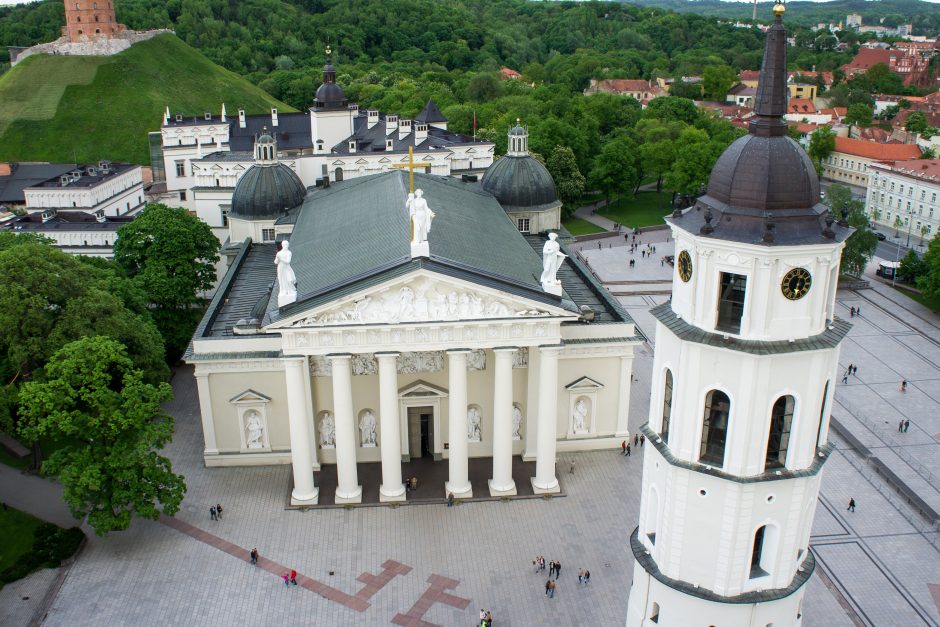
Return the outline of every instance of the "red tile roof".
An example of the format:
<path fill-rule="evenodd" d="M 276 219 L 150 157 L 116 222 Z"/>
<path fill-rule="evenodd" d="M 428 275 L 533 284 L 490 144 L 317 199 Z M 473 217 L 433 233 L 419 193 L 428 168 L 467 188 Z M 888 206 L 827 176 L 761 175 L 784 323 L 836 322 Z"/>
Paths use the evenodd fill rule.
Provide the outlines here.
<path fill-rule="evenodd" d="M 507 67 L 500 68 L 500 73 L 504 79 L 519 79 L 522 75 L 518 72 L 514 70 Z"/>
<path fill-rule="evenodd" d="M 792 98 L 788 101 L 787 110 L 788 113 L 800 113 L 815 114 L 817 111 L 812 101 L 808 99 Z"/>
<path fill-rule="evenodd" d="M 912 159 L 914 160 L 894 161 L 888 161 L 881 163 L 871 164 L 875 166 L 889 167 L 901 171 L 906 174 L 920 178 L 931 177 L 940 181 L 940 159 Z"/>
<path fill-rule="evenodd" d="M 859 157 L 882 161 L 891 160 L 902 160 L 915 159 L 921 155 L 921 151 L 918 146 L 910 144 L 882 143 L 836 136 L 835 141 L 835 151 Z"/>
<path fill-rule="evenodd" d="M 892 55 L 890 51 L 882 48 L 861 48 L 856 56 L 850 63 L 843 66 L 843 68 L 854 69 L 861 69 L 865 70 L 879 63 L 889 64 Z"/>
<path fill-rule="evenodd" d="M 760 72 L 758 70 L 741 70 L 739 74 L 739 80 L 744 81 L 758 81 Z"/>

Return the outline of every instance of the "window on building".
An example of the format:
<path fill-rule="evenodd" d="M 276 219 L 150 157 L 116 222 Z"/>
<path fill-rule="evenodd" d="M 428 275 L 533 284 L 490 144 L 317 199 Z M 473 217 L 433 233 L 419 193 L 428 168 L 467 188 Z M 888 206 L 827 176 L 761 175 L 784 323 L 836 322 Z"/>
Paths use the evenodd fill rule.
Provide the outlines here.
<path fill-rule="evenodd" d="M 668 368 L 665 372 L 664 382 L 663 403 L 662 420 L 660 433 L 664 442 L 668 444 L 668 439 L 671 414 L 671 410 L 673 399 L 673 375 Z"/>
<path fill-rule="evenodd" d="M 932 193 L 931 198 L 931 203 L 935 203 L 937 199 L 937 195 L 936 193 Z"/>
<path fill-rule="evenodd" d="M 816 447 L 821 446 L 822 427 L 824 420 L 829 386 L 831 382 L 827 380 L 825 385 L 820 408 L 819 420 L 817 428 L 817 434 Z"/>
<path fill-rule="evenodd" d="M 785 466 L 795 402 L 794 396 L 787 395 L 779 398 L 773 405 L 765 459 L 765 469 L 781 468 Z"/>
<path fill-rule="evenodd" d="M 517 218 L 517 224 L 518 230 L 523 233 L 530 233 L 530 218 Z"/>
<path fill-rule="evenodd" d="M 81 17 L 79 16 L 76 17 L 76 22 L 81 22 Z M 82 32 L 80 31 L 79 31 L 80 33 Z"/>
<path fill-rule="evenodd" d="M 732 273 L 724 273 L 720 274 L 720 288 L 718 308 L 718 318 L 716 327 L 718 330 L 736 334 L 740 332 L 741 321 L 743 316 L 746 287 L 746 276 Z"/>
<path fill-rule="evenodd" d="M 185 161 L 179 160 L 175 162 L 176 175 L 180 177 L 185 176 Z"/>
<path fill-rule="evenodd" d="M 223 227 L 227 227 L 229 219 L 230 205 L 222 205 L 221 208 L 221 218 Z"/>
<path fill-rule="evenodd" d="M 899 194 L 903 195 L 904 193 L 905 187 L 902 183 L 899 187 Z"/>
<path fill-rule="evenodd" d="M 101 32 L 102 31 L 98 28 L 96 28 L 95 31 L 96 34 L 100 34 Z"/>
<path fill-rule="evenodd" d="M 767 526 L 765 524 L 755 532 L 752 550 L 750 572 L 750 578 L 754 578 L 766 576 L 770 574 L 761 567 L 761 562 L 763 555 L 764 543 Z"/>
<path fill-rule="evenodd" d="M 179 192 L 179 197 L 181 201 L 183 201 L 187 200 L 187 195 L 185 190 Z"/>
<path fill-rule="evenodd" d="M 658 624 L 659 622 L 660 610 L 660 606 L 657 602 L 653 602 L 650 615 L 650 622 Z"/>
<path fill-rule="evenodd" d="M 925 200 L 926 192 L 926 190 L 921 190 L 920 199 L 921 200 Z"/>
<path fill-rule="evenodd" d="M 722 467 L 730 412 L 730 400 L 726 394 L 719 390 L 710 390 L 706 396 L 705 403 L 699 462 L 712 464 Z"/>
<path fill-rule="evenodd" d="M 890 191 L 893 192 L 895 191 L 895 183 L 893 180 L 890 185 Z"/>
<path fill-rule="evenodd" d="M 272 227 L 271 229 L 266 228 L 262 230 L 262 240 L 265 242 L 271 242 L 275 240 L 275 231 Z"/>

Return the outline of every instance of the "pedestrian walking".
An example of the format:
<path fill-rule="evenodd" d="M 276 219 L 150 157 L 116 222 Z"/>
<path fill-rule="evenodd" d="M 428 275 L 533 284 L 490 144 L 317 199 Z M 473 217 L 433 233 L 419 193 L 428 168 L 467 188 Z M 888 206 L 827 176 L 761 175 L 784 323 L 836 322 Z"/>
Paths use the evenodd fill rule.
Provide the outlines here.
<path fill-rule="evenodd" d="M 575 472 L 575 461 L 571 459 L 569 467 L 569 474 L 573 475 Z"/>
<path fill-rule="evenodd" d="M 899 421 L 898 426 L 898 432 L 903 432 L 904 430 L 904 421 L 903 419 Z"/>
<path fill-rule="evenodd" d="M 449 491 L 447 498 L 447 506 L 449 507 L 453 507 L 455 498 L 453 493 Z"/>
<path fill-rule="evenodd" d="M 856 307 L 855 310 L 855 316 L 860 316 L 860 307 Z"/>
<path fill-rule="evenodd" d="M 639 442 L 640 447 L 643 447 L 645 442 L 645 437 L 642 433 L 641 435 L 640 433 Z"/>
<path fill-rule="evenodd" d="M 222 515 L 223 509 L 221 504 L 217 504 L 216 507 L 217 514 L 218 518 L 218 520 L 222 520 Z"/>
<path fill-rule="evenodd" d="M 850 317 L 854 317 L 855 313 L 855 309 L 854 307 L 850 307 Z"/>
<path fill-rule="evenodd" d="M 533 571 L 534 573 L 538 573 L 540 569 L 539 564 L 539 559 L 537 556 L 536 558 L 533 562 Z"/>
<path fill-rule="evenodd" d="M 843 384 L 847 384 L 848 380 L 848 371 L 846 371 L 843 376 L 842 381 Z"/>
<path fill-rule="evenodd" d="M 906 393 L 907 385 L 907 381 L 903 379 L 900 385 L 900 391 Z"/>
<path fill-rule="evenodd" d="M 540 570 L 544 571 L 546 566 L 546 562 L 544 556 L 540 556 L 539 558 L 540 562 Z"/>
<path fill-rule="evenodd" d="M 579 584 L 583 584 L 584 573 L 583 569 L 579 569 L 578 574 L 578 582 Z"/>
<path fill-rule="evenodd" d="M 590 581 L 590 571 L 587 569 L 585 569 L 584 576 L 584 584 L 588 584 Z"/>
<path fill-rule="evenodd" d="M 905 433 L 908 432 L 910 424 L 910 420 L 909 419 L 904 421 L 904 428 L 903 430 Z"/>
<path fill-rule="evenodd" d="M 258 560 L 258 556 L 259 556 L 257 548 L 253 548 L 250 552 L 250 560 L 252 565 L 257 565 Z"/>
<path fill-rule="evenodd" d="M 621 454 L 625 456 L 626 454 L 626 440 L 624 440 L 623 442 L 622 440 L 621 449 L 622 449 Z"/>
<path fill-rule="evenodd" d="M 291 570 L 290 577 L 290 583 L 296 586 L 297 584 L 297 579 L 296 581 L 297 574 L 296 570 Z"/>
<path fill-rule="evenodd" d="M 556 561 L 555 564 L 555 576 L 556 580 L 559 578 L 560 574 L 561 566 L 560 561 Z"/>
<path fill-rule="evenodd" d="M 212 505 L 210 508 L 210 519 L 213 520 L 218 520 L 218 516 L 216 508 Z"/>
<path fill-rule="evenodd" d="M 288 573 L 284 573 L 281 578 L 283 579 L 285 586 L 289 586 L 290 584 L 290 574 Z"/>
<path fill-rule="evenodd" d="M 847 511 L 855 512 L 856 504 L 854 498 L 850 498 L 847 509 Z"/>
<path fill-rule="evenodd" d="M 551 579 L 550 579 L 546 581 L 545 588 L 545 594 L 551 598 L 553 598 L 553 583 Z"/>
<path fill-rule="evenodd" d="M 635 434 L 634 437 L 633 445 L 636 446 L 638 445 L 639 438 L 639 434 Z"/>
<path fill-rule="evenodd" d="M 627 457 L 631 456 L 631 448 L 630 444 L 627 444 L 626 451 L 626 455 Z"/>
<path fill-rule="evenodd" d="M 853 365 L 852 368 L 852 374 L 853 376 L 857 376 L 857 371 L 858 369 L 856 365 Z"/>

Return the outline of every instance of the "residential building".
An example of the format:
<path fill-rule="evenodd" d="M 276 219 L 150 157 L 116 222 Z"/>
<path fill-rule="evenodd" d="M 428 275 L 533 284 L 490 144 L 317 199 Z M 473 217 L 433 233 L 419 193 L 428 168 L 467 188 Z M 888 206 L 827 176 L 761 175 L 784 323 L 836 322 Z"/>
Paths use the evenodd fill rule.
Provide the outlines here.
<path fill-rule="evenodd" d="M 10 216 L 0 222 L 0 229 L 18 233 L 34 233 L 53 240 L 54 246 L 70 254 L 109 258 L 113 256 L 113 247 L 120 227 L 135 220 L 136 215 L 123 215 L 119 217 L 108 217 L 100 209 L 92 213 L 81 211 L 61 211 L 51 208 L 41 212 L 31 213 L 24 216 Z"/>
<path fill-rule="evenodd" d="M 142 209 L 145 203 L 142 170 L 140 165 L 122 164 L 103 160 L 96 164 L 75 166 L 63 173 L 23 188 L 26 212 L 41 212 L 47 209 L 82 211 L 89 213 L 100 211 L 106 216 L 115 217 L 134 213 Z"/>
<path fill-rule="evenodd" d="M 822 160 L 822 180 L 833 183 L 849 186 L 857 196 L 863 197 L 868 184 L 869 168 L 873 162 L 916 159 L 922 153 L 917 145 L 896 143 L 880 143 L 844 137 L 835 137 L 835 150 L 828 157 Z"/>
<path fill-rule="evenodd" d="M 899 235 L 910 235 L 911 241 L 932 239 L 940 229 L 940 159 L 874 162 L 870 166 L 869 183 L 866 196 L 866 211 L 872 222 L 886 230 L 893 229 Z"/>
<path fill-rule="evenodd" d="M 645 106 L 649 101 L 657 97 L 667 95 L 665 90 L 655 81 L 620 79 L 591 79 L 589 85 L 584 91 L 585 96 L 597 93 L 605 93 L 633 97 Z"/>

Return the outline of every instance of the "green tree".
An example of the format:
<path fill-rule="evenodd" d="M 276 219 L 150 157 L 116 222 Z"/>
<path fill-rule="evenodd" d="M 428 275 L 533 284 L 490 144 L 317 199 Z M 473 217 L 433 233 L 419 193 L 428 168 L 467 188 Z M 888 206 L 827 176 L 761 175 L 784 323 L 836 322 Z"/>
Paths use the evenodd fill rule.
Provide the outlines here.
<path fill-rule="evenodd" d="M 737 80 L 737 73 L 730 67 L 726 65 L 711 65 L 704 68 L 703 73 L 703 87 L 705 95 L 713 100 L 719 101 L 723 101 L 727 93 Z"/>
<path fill-rule="evenodd" d="M 871 126 L 873 117 L 872 108 L 861 103 L 850 104 L 844 119 L 845 124 L 853 124 L 866 127 Z"/>
<path fill-rule="evenodd" d="M 479 73 L 471 78 L 467 88 L 467 94 L 469 99 L 480 103 L 486 102 L 497 98 L 502 95 L 503 91 L 501 81 L 498 75 L 494 73 Z"/>
<path fill-rule="evenodd" d="M 916 281 L 918 288 L 927 296 L 931 298 L 940 298 L 940 237 L 934 237 L 930 242 L 928 248 L 923 257 L 923 271 Z"/>
<path fill-rule="evenodd" d="M 206 223 L 191 215 L 185 209 L 152 203 L 146 207 L 134 221 L 119 228 L 114 248 L 114 259 L 142 289 L 150 303 L 155 306 L 153 313 L 158 328 L 163 336 L 169 357 L 174 358 L 185 348 L 201 315 L 200 293 L 212 289 L 216 275 L 215 265 L 218 260 L 219 242 Z"/>
<path fill-rule="evenodd" d="M 585 178 L 579 170 L 575 156 L 571 149 L 565 146 L 557 146 L 550 155 L 546 163 L 546 167 L 554 180 L 559 197 L 562 201 L 565 214 L 570 215 L 576 208 L 573 204 L 584 194 L 585 184 Z"/>
<path fill-rule="evenodd" d="M 680 121 L 688 124 L 692 124 L 699 118 L 699 112 L 693 101 L 688 99 L 669 96 L 656 98 L 651 101 L 643 112 L 642 118 L 652 118 L 667 121 Z"/>
<path fill-rule="evenodd" d="M 829 156 L 835 148 L 835 135 L 830 126 L 820 126 L 811 134 L 809 145 L 807 152 L 816 167 L 818 172 L 821 162 Z"/>
<path fill-rule="evenodd" d="M 665 178 L 665 186 L 676 193 L 690 195 L 695 194 L 707 184 L 709 175 L 723 147 L 711 143 L 706 131 L 691 127 L 683 131 L 675 143 L 675 153 L 676 157 L 672 167 Z"/>
<path fill-rule="evenodd" d="M 877 238 L 869 227 L 869 220 L 864 211 L 864 203 L 853 198 L 849 187 L 834 184 L 828 188 L 826 202 L 835 217 L 841 221 L 844 221 L 855 230 L 847 240 L 841 256 L 841 271 L 846 274 L 861 277 L 868 262 L 874 254 L 878 242 Z"/>
<path fill-rule="evenodd" d="M 632 191 L 637 172 L 636 162 L 637 148 L 636 143 L 625 137 L 620 137 L 605 144 L 595 161 L 591 176 L 592 183 L 603 190 L 607 204 L 610 204 L 610 199 L 613 194 L 622 195 Z"/>
<path fill-rule="evenodd" d="M 701 83 L 696 83 L 684 82 L 680 80 L 675 80 L 669 89 L 670 96 L 693 100 L 700 100 L 703 96 L 703 92 Z"/>
<path fill-rule="evenodd" d="M 163 383 L 156 386 L 144 383 L 142 373 L 136 369 L 120 343 L 105 337 L 92 336 L 70 343 L 57 352 L 47 367 L 47 381 L 26 383 L 20 393 L 22 417 L 21 434 L 30 440 L 47 437 L 69 442 L 44 461 L 43 473 L 57 475 L 64 487 L 65 500 L 76 519 L 87 515 L 89 524 L 98 535 L 128 528 L 134 516 L 156 520 L 162 512 L 172 516 L 177 512 L 186 489 L 183 476 L 173 473 L 170 461 L 157 453 L 173 436 L 173 420 L 160 407 L 173 397 L 169 384 Z"/>
<path fill-rule="evenodd" d="M 921 111 L 914 111 L 909 114 L 905 120 L 904 125 L 905 130 L 910 132 L 922 134 L 930 127 L 925 113 Z"/>
<path fill-rule="evenodd" d="M 905 281 L 914 282 L 917 278 L 925 273 L 927 265 L 918 254 L 911 248 L 906 255 L 902 258 L 898 272 L 899 278 Z"/>

